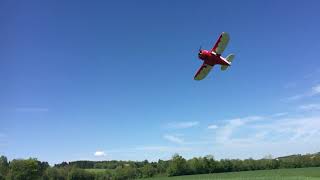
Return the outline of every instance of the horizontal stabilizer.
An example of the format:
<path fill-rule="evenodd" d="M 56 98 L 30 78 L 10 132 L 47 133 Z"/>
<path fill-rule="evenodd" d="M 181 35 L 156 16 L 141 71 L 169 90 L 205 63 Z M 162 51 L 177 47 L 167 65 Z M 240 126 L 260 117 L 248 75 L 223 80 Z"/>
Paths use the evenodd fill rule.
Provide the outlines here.
<path fill-rule="evenodd" d="M 232 61 L 234 60 L 235 56 L 234 54 L 229 54 L 226 58 L 226 59 L 230 64 L 231 66 Z M 221 70 L 224 71 L 230 66 L 224 65 L 221 65 Z"/>
<path fill-rule="evenodd" d="M 221 65 L 221 70 L 224 71 L 229 67 L 225 65 Z"/>
<path fill-rule="evenodd" d="M 229 54 L 226 58 L 226 59 L 229 63 L 233 63 L 232 62 L 235 57 L 235 55 L 233 54 Z"/>

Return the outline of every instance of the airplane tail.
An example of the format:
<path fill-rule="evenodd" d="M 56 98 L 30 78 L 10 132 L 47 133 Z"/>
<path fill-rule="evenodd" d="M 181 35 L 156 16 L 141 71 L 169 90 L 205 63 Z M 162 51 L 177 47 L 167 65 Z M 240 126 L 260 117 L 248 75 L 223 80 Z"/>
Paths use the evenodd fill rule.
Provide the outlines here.
<path fill-rule="evenodd" d="M 230 64 L 230 66 L 235 56 L 234 54 L 229 54 L 226 58 L 226 59 Z M 228 67 L 229 66 L 222 65 L 221 68 L 222 71 L 226 70 Z"/>

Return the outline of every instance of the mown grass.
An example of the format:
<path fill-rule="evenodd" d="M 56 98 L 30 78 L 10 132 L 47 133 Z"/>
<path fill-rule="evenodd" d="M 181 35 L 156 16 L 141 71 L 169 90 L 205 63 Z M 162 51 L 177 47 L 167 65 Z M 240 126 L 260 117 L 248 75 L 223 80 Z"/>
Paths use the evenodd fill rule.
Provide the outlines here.
<path fill-rule="evenodd" d="M 175 177 L 157 177 L 145 179 L 143 180 L 320 180 L 320 167 L 316 167 L 312 168 L 308 168 L 286 169 L 267 170 L 251 171 L 238 172 L 224 173 L 206 174 L 200 175 L 177 176 Z"/>

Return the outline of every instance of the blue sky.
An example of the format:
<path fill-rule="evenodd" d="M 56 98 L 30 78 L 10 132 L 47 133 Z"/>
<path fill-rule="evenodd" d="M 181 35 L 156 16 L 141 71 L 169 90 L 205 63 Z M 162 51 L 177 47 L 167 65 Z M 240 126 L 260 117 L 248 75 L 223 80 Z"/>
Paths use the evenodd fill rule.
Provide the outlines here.
<path fill-rule="evenodd" d="M 98 160 L 120 159 L 127 160 L 153 160 L 170 158 L 173 153 L 178 153 L 187 158 L 211 154 L 218 158 L 259 158 L 270 153 L 275 156 L 296 153 L 303 153 L 320 151 L 320 90 L 320 64 L 318 56 L 320 47 L 319 2 L 311 0 L 307 2 L 297 1 L 111 1 L 10 1 L 0 2 L 0 112 L 0 153 L 12 158 L 36 157 L 51 163 L 81 159 Z M 192 79 L 201 62 L 197 58 L 197 52 L 200 45 L 209 50 L 223 30 L 230 34 L 231 40 L 224 54 L 235 53 L 236 57 L 231 68 L 224 73 L 216 66 L 206 79 L 199 82 Z"/>

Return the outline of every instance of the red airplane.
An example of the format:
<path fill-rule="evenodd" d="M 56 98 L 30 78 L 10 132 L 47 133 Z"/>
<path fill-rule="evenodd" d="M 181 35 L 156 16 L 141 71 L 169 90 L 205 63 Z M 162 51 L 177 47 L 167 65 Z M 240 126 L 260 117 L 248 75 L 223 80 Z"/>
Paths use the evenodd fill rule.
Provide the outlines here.
<path fill-rule="evenodd" d="M 202 50 L 200 46 L 198 55 L 199 59 L 203 61 L 203 63 L 199 70 L 197 72 L 194 77 L 195 80 L 201 80 L 205 78 L 209 73 L 214 65 L 218 64 L 221 65 L 221 70 L 223 71 L 227 69 L 231 64 L 235 56 L 234 54 L 231 54 L 224 58 L 221 55 L 225 49 L 230 39 L 228 34 L 224 32 L 219 36 L 219 37 L 214 46 L 210 51 L 206 50 Z"/>

